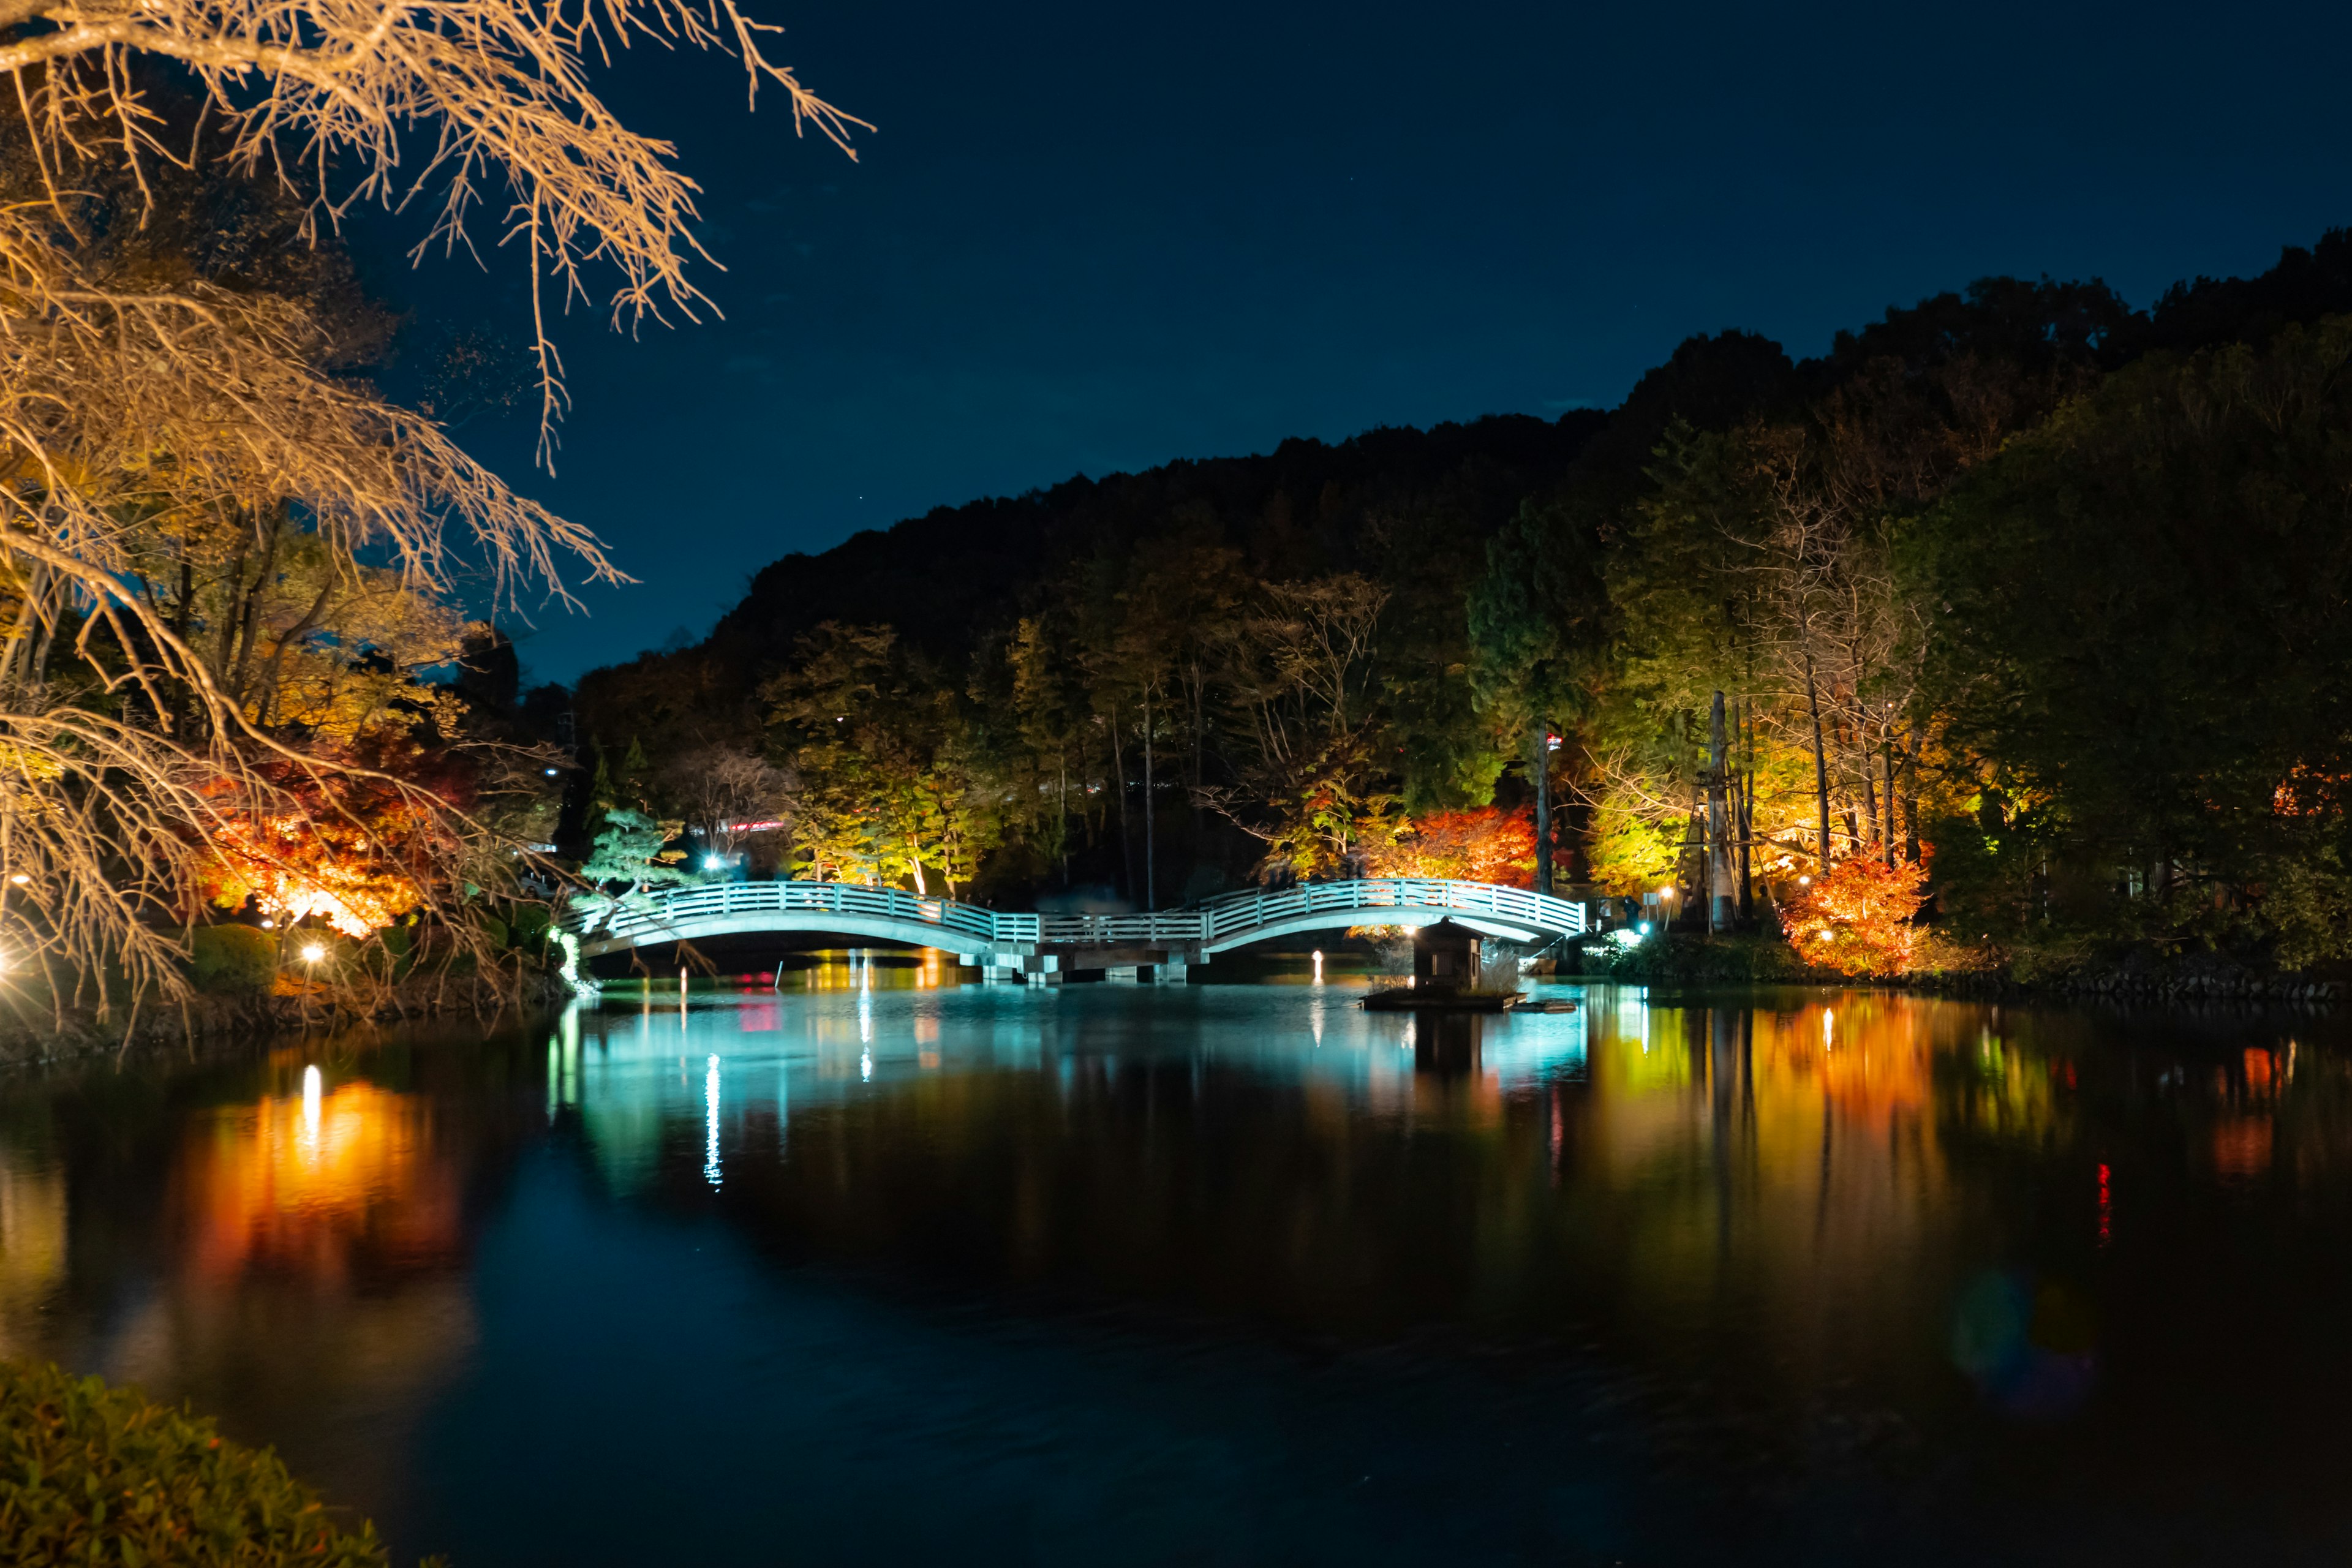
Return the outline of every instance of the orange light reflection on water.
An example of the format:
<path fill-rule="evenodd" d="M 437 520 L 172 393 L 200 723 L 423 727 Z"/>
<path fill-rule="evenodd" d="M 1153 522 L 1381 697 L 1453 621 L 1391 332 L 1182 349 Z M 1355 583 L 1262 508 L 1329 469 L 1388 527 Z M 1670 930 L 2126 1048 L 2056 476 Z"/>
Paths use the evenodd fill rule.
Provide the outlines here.
<path fill-rule="evenodd" d="M 434 1158 L 429 1110 L 421 1099 L 354 1080 L 328 1089 L 311 1076 L 304 1089 L 207 1113 L 189 1130 L 173 1173 L 173 1206 L 185 1229 L 184 1268 L 199 1279 L 225 1282 L 254 1269 L 299 1276 L 322 1285 L 341 1284 L 362 1266 L 400 1268 L 445 1259 L 459 1250 L 458 1186 L 448 1163 Z"/>

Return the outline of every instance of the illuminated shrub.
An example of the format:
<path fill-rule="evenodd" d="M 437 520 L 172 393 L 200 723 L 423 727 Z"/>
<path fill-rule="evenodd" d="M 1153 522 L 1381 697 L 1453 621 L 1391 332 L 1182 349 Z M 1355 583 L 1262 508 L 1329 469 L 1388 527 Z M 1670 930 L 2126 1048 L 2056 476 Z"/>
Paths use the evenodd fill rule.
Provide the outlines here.
<path fill-rule="evenodd" d="M 1899 974 L 1910 969 L 1917 931 L 1910 922 L 1925 899 L 1926 861 L 1892 866 L 1866 856 L 1841 861 L 1782 908 L 1782 922 L 1791 942 L 1809 963 L 1835 967 L 1849 974 Z"/>
<path fill-rule="evenodd" d="M 100 1378 L 74 1378 L 54 1365 L 0 1363 L 0 1560 L 22 1568 L 92 1563 L 152 1565 L 235 1564 L 247 1568 L 302 1564 L 326 1568 L 383 1568 L 388 1556 L 364 1521 L 354 1533 L 331 1524 L 317 1494 L 292 1478 L 274 1453 L 222 1439 L 211 1421 L 149 1402 L 132 1391 L 108 1388 Z"/>

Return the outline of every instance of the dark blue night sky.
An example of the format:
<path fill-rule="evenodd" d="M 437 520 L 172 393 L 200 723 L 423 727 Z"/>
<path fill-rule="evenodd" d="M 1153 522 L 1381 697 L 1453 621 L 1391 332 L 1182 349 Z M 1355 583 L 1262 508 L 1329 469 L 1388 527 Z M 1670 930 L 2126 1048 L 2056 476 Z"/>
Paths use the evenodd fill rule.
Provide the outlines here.
<path fill-rule="evenodd" d="M 607 80 L 639 128 L 674 138 L 706 193 L 707 244 L 728 270 L 703 275 L 727 320 L 628 340 L 576 313 L 563 338 L 576 405 L 553 479 L 531 472 L 528 420 L 468 426 L 467 442 L 524 488 L 602 532 L 640 586 L 591 597 L 591 617 L 544 616 L 523 650 L 533 678 L 563 679 L 710 623 L 761 563 L 940 505 L 1185 458 L 1265 451 L 1289 435 L 1340 438 L 1367 427 L 1611 404 L 1687 334 L 1744 326 L 1815 353 L 1836 329 L 1991 272 L 2103 278 L 2140 306 L 2178 277 L 2254 272 L 2352 216 L 2352 143 L 2339 85 L 2352 14 L 2313 6 L 1265 5 L 1118 8 L 1035 0 L 1000 7 L 753 0 L 752 11 L 790 28 L 775 52 L 816 89 L 877 124 L 854 163 L 767 108 L 750 117 L 728 61 L 635 51 Z M 425 325 L 473 317 L 520 329 L 521 279 L 511 254 L 492 252 L 489 275 L 440 261 L 412 276 L 377 269 Z"/>

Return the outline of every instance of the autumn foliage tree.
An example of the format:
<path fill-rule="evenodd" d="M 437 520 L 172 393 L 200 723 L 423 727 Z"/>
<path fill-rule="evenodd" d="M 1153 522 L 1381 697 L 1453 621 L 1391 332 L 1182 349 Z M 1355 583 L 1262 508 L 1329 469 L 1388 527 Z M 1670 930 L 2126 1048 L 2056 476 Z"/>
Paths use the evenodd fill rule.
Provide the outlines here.
<path fill-rule="evenodd" d="M 1489 808 L 1437 812 L 1406 821 L 1391 839 L 1366 850 L 1366 868 L 1373 876 L 1444 879 L 1518 887 L 1532 887 L 1536 840 L 1534 825 L 1528 812 Z"/>
<path fill-rule="evenodd" d="M 1926 898 L 1927 860 L 1889 864 L 1880 856 L 1864 855 L 1838 862 L 1828 875 L 1814 879 L 1782 907 L 1782 924 L 1790 941 L 1806 959 L 1855 975 L 1905 973 L 1911 966 L 1917 930 L 1912 922 Z"/>
<path fill-rule="evenodd" d="M 480 0 L 417 7 L 363 0 L 8 0 L 0 5 L 0 67 L 15 110 L 0 145 L 0 944 L 12 969 L 57 971 L 107 1009 L 109 974 L 140 996 L 182 991 L 187 926 L 205 899 L 319 915 L 351 931 L 428 905 L 464 930 L 457 906 L 527 865 L 516 836 L 424 757 L 457 741 L 448 723 L 393 711 L 420 698 L 413 672 L 450 647 L 460 596 L 504 605 L 524 593 L 569 603 L 568 578 L 620 582 L 595 538 L 522 498 L 458 448 L 437 419 L 387 401 L 354 373 L 350 332 L 297 268 L 270 273 L 199 253 L 235 194 L 285 209 L 304 248 L 326 240 L 354 201 L 428 212 L 424 244 L 464 248 L 486 202 L 529 270 L 544 458 L 564 400 L 549 315 L 601 289 L 615 319 L 697 311 L 693 187 L 664 142 L 632 132 L 597 98 L 589 73 L 633 40 L 722 52 L 836 142 L 854 124 L 761 55 L 764 26 L 731 2 Z"/>

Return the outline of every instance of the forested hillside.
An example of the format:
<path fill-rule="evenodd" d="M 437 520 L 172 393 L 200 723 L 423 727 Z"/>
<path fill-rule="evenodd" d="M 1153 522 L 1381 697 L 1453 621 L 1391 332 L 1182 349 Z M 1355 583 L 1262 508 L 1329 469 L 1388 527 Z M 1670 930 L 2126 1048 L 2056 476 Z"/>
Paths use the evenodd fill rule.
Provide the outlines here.
<path fill-rule="evenodd" d="M 2336 231 L 2257 279 L 2185 282 L 2140 312 L 2098 284 L 1994 279 L 1888 313 L 1803 363 L 1750 333 L 1690 339 L 1612 411 L 1372 432 L 1337 446 L 1297 439 L 1263 457 L 1188 462 L 941 510 L 767 567 L 703 645 L 591 673 L 572 698 L 586 784 L 573 805 L 583 847 L 604 811 L 636 809 L 770 868 L 1013 900 L 1076 889 L 1160 906 L 1261 879 L 1387 869 L 1542 883 L 1551 875 L 1619 892 L 1671 885 L 1700 919 L 1754 923 L 1841 865 L 1932 889 L 1942 922 L 1975 942 L 2063 929 L 2256 946 L 2292 965 L 2335 955 L 2352 898 L 2345 867 L 2347 633 L 2352 411 L 2352 240 Z"/>

